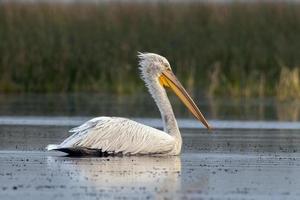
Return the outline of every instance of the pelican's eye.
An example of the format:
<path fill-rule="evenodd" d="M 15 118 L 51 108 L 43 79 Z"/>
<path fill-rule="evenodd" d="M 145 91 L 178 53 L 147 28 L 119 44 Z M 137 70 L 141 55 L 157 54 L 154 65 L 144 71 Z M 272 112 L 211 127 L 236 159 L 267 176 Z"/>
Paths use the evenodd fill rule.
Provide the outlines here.
<path fill-rule="evenodd" d="M 163 64 L 166 69 L 166 70 L 170 70 L 171 72 L 171 68 L 169 64 L 167 63 L 165 63 Z"/>
<path fill-rule="evenodd" d="M 169 65 L 165 65 L 165 70 L 170 71 L 172 71 L 171 67 Z"/>

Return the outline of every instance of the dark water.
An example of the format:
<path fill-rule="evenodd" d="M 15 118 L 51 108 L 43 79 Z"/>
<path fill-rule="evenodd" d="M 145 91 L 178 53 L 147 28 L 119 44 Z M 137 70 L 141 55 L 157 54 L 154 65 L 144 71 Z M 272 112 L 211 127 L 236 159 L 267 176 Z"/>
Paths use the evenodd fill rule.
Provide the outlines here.
<path fill-rule="evenodd" d="M 116 2 L 141 2 L 139 3 L 150 2 L 154 3 L 157 2 L 161 2 L 160 0 L 12 0 L 15 2 L 47 2 L 66 3 L 97 3 Z M 181 3 L 200 2 L 204 2 L 223 3 L 229 3 L 236 2 L 236 0 L 166 0 L 162 2 L 171 2 Z M 257 0 L 240 0 L 240 2 L 257 2 Z M 299 3 L 298 2 L 297 0 L 285 0 L 285 2 L 295 3 Z M 279 0 L 266 0 L 266 2 L 276 2 Z M 2 0 L 2 2 L 7 2 L 10 0 Z M 1 4 L 1 0 L 0 2 Z"/>
<path fill-rule="evenodd" d="M 80 124 L 93 116 L 108 115 L 115 115 L 129 117 L 141 122 L 162 129 L 157 109 L 148 95 L 120 97 L 105 95 L 75 94 L 77 95 L 20 95 L 0 96 L 0 199 L 135 199 L 300 199 L 300 137 L 299 106 L 297 102 L 279 103 L 275 99 L 253 100 L 241 100 L 197 98 L 197 103 L 215 128 L 211 133 L 194 120 L 181 103 L 172 98 L 175 112 L 178 117 L 183 139 L 183 149 L 181 156 L 169 157 L 156 157 L 142 156 L 97 158 L 97 157 L 74 158 L 66 157 L 61 153 L 44 151 L 44 147 L 50 143 L 58 143 L 69 135 L 68 130 L 72 127 Z"/>
<path fill-rule="evenodd" d="M 54 116 L 100 116 L 104 115 L 109 116 L 119 116 L 135 118 L 154 118 L 159 118 L 158 110 L 151 97 L 147 93 L 145 94 L 122 96 L 102 94 L 78 94 L 60 95 L 56 94 L 44 95 L 0 95 L 0 116 Z M 281 121 L 300 121 L 300 101 L 279 102 L 275 99 L 270 98 L 262 99 L 246 99 L 216 98 L 211 98 L 200 96 L 195 96 L 194 99 L 200 109 L 208 119 L 221 120 L 236 120 Z M 177 118 L 191 118 L 191 114 L 174 95 L 170 94 L 169 96 Z"/>

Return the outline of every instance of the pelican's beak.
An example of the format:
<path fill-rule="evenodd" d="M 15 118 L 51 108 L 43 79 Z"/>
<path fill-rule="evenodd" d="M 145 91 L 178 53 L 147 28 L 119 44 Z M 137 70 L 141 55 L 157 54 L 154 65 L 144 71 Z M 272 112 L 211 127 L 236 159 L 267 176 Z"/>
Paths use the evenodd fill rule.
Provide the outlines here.
<path fill-rule="evenodd" d="M 166 87 L 170 87 L 185 105 L 197 119 L 203 123 L 208 129 L 211 129 L 211 127 L 198 108 L 192 99 L 178 80 L 171 70 L 168 69 L 163 72 L 161 76 L 160 74 L 159 80 L 161 84 L 162 85 Z"/>

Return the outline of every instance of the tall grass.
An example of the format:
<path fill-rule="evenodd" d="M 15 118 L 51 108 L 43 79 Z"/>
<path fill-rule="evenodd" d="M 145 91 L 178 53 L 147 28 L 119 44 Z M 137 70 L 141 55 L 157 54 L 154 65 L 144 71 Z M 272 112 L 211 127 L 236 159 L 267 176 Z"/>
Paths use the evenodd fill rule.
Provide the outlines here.
<path fill-rule="evenodd" d="M 284 67 L 283 67 L 281 71 L 279 81 L 276 89 L 278 99 L 282 101 L 290 100 L 291 98 L 296 99 L 300 99 L 300 79 L 299 68 L 297 68 L 289 70 L 288 68 Z"/>
<path fill-rule="evenodd" d="M 272 3 L 258 3 L 244 4 L 238 3 L 226 4 L 192 3 L 185 4 L 177 3 L 170 4 L 156 3 L 128 3 L 86 4 L 30 3 L 1 3 L 0 8 L 0 92 L 57 92 L 104 91 L 120 93 L 128 93 L 145 88 L 138 77 L 136 51 L 147 51 L 159 53 L 167 57 L 179 78 L 188 89 L 196 93 L 205 92 L 214 95 L 249 96 L 268 96 L 277 94 L 282 66 L 286 66 L 291 70 L 300 65 L 300 5 L 296 4 Z"/>

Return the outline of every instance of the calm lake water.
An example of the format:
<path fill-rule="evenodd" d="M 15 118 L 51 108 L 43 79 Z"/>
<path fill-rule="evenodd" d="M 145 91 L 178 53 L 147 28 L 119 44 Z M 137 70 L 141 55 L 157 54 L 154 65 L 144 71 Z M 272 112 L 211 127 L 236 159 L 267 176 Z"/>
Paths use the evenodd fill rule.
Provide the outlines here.
<path fill-rule="evenodd" d="M 56 94 L 44 95 L 39 95 L 34 94 L 30 95 L 0 95 L 0 116 L 80 116 L 100 116 L 104 115 L 111 116 L 119 116 L 135 118 L 160 118 L 158 110 L 151 97 L 147 94 L 121 96 L 102 94 L 80 94 L 60 95 Z M 260 99 L 242 99 L 220 98 L 211 98 L 199 96 L 194 98 L 196 103 L 208 119 L 219 120 L 232 120 L 255 121 L 300 121 L 300 101 L 283 102 L 279 102 L 272 98 Z M 175 95 L 169 95 L 175 113 L 178 118 L 193 118 L 189 112 L 178 99 Z"/>
<path fill-rule="evenodd" d="M 147 2 L 154 3 L 164 1 L 164 2 L 186 3 L 197 2 L 201 2 L 206 3 L 204 2 L 223 3 L 229 3 L 236 2 L 236 0 L 14 0 L 12 1 L 19 2 L 47 2 L 66 3 L 98 3 L 117 2 L 136 2 L 143 3 Z M 241 2 L 257 2 L 257 0 L 238 0 Z M 285 0 L 285 2 L 296 3 L 298 3 L 298 0 Z M 268 2 L 276 2 L 280 0 L 278 0 L 265 0 Z M 2 0 L 2 2 L 7 2 L 11 0 L 9 0 Z M 0 2 L 1 4 L 1 0 Z"/>
<path fill-rule="evenodd" d="M 183 136 L 183 150 L 181 156 L 169 157 L 115 157 L 99 158 L 95 157 L 73 158 L 57 152 L 45 152 L 44 147 L 50 143 L 59 143 L 69 135 L 68 130 L 95 116 L 110 115 L 128 117 L 157 128 L 162 128 L 158 111 L 149 95 L 127 96 L 120 97 L 111 95 L 89 94 L 74 94 L 70 95 L 0 95 L 0 199 L 120 199 L 300 199 L 300 131 L 299 114 L 300 106 L 298 102 L 279 103 L 274 99 L 215 99 L 196 97 L 197 103 L 202 111 L 215 128 L 210 134 L 201 124 L 194 120 L 182 104 L 172 95 L 171 99 Z"/>

